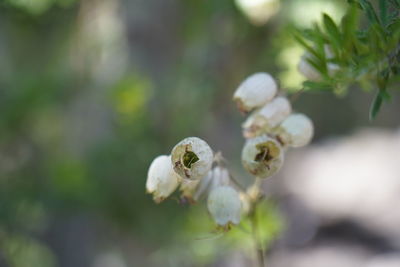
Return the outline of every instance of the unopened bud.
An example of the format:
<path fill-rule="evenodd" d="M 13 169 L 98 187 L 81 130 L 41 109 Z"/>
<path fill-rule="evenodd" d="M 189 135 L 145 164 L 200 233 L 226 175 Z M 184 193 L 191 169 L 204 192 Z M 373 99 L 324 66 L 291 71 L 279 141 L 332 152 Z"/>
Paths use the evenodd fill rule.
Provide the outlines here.
<path fill-rule="evenodd" d="M 208 173 L 200 182 L 194 194 L 194 200 L 198 200 L 202 197 L 208 194 L 214 188 L 219 187 L 217 186 L 229 185 L 230 183 L 230 177 L 228 169 L 224 167 L 218 166 L 217 166 L 208 172 Z"/>
<path fill-rule="evenodd" d="M 146 188 L 147 192 L 153 194 L 153 198 L 155 202 L 159 203 L 173 193 L 179 184 L 180 178 L 174 171 L 172 167 L 170 156 L 165 155 L 161 155 L 154 159 L 149 168 L 148 173 L 146 184 Z"/>
<path fill-rule="evenodd" d="M 209 195 L 207 203 L 208 209 L 211 215 L 217 224 L 221 226 L 228 226 L 231 224 L 237 224 L 240 222 L 241 210 L 241 203 L 239 194 L 233 187 L 229 186 L 219 186 L 213 189 L 212 189 Z"/>
<path fill-rule="evenodd" d="M 277 85 L 275 81 L 270 74 L 266 73 L 257 73 L 252 75 L 242 82 L 234 94 L 234 100 L 237 104 L 239 109 L 243 112 L 248 112 L 254 109 L 262 106 L 273 99 L 277 92 Z"/>
<path fill-rule="evenodd" d="M 283 149 L 279 143 L 275 140 L 265 135 L 257 137 L 250 139 L 248 139 L 245 144 L 242 151 L 242 163 L 245 169 L 253 175 L 262 178 L 266 178 L 276 173 L 280 169 L 283 164 L 284 155 L 283 154 Z"/>
<path fill-rule="evenodd" d="M 278 135 L 281 141 L 286 145 L 294 147 L 301 147 L 307 145 L 311 140 L 313 136 L 314 130 L 313 123 L 308 117 L 303 114 L 293 114 L 283 121 L 283 122 L 277 129 Z"/>
<path fill-rule="evenodd" d="M 184 139 L 175 146 L 172 151 L 171 156 L 172 163 L 174 167 L 175 172 L 183 178 L 194 180 L 198 180 L 204 177 L 208 172 L 211 168 L 213 160 L 213 153 L 211 149 L 207 143 L 201 139 L 196 137 L 190 137 Z"/>
<path fill-rule="evenodd" d="M 242 126 L 243 130 L 243 134 L 245 138 L 251 138 L 263 134 L 279 125 L 291 112 L 291 105 L 287 98 L 283 97 L 277 97 L 272 101 L 253 113 L 249 117 Z"/>

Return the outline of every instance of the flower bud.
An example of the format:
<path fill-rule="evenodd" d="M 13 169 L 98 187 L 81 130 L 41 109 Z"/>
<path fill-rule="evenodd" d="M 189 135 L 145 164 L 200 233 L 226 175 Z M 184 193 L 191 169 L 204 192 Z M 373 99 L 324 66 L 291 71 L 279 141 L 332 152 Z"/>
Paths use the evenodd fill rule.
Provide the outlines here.
<path fill-rule="evenodd" d="M 321 76 L 318 70 L 317 70 L 306 60 L 308 59 L 312 56 L 311 55 L 310 53 L 305 53 L 301 58 L 299 63 L 298 66 L 298 71 L 309 80 L 312 81 L 316 82 L 321 81 Z"/>
<path fill-rule="evenodd" d="M 172 163 L 174 167 L 175 172 L 183 178 L 194 180 L 198 180 L 204 177 L 208 172 L 211 168 L 213 160 L 213 153 L 211 149 L 207 143 L 201 139 L 196 137 L 190 137 L 184 139 L 175 146 L 172 151 L 171 156 Z"/>
<path fill-rule="evenodd" d="M 236 4 L 254 25 L 260 26 L 265 24 L 272 16 L 276 14 L 279 9 L 280 3 L 279 5 L 279 0 L 235 0 Z"/>
<path fill-rule="evenodd" d="M 275 81 L 270 74 L 266 73 L 257 73 L 252 75 L 242 82 L 235 92 L 233 98 L 236 102 L 240 111 L 245 112 L 249 112 L 255 108 L 260 107 L 273 99 L 277 92 L 277 85 Z"/>
<path fill-rule="evenodd" d="M 218 186 L 229 185 L 230 183 L 230 177 L 228 169 L 224 167 L 218 166 L 217 166 L 208 172 L 208 173 L 201 181 L 194 194 L 194 200 L 198 200 L 203 196 L 207 195 L 212 189 L 218 187 Z"/>
<path fill-rule="evenodd" d="M 231 224 L 237 224 L 240 222 L 241 210 L 241 203 L 239 194 L 233 187 L 229 186 L 219 186 L 211 190 L 208 198 L 207 205 L 209 211 L 211 215 L 217 224 L 221 226 L 228 226 Z"/>
<path fill-rule="evenodd" d="M 253 175 L 262 178 L 266 178 L 276 173 L 282 166 L 284 157 L 282 148 L 280 144 L 275 140 L 265 135 L 260 136 L 247 140 L 243 148 L 242 153 L 242 163 L 245 169 Z"/>
<path fill-rule="evenodd" d="M 263 107 L 252 114 L 249 117 L 242 126 L 243 130 L 243 134 L 245 138 L 251 138 L 263 134 L 279 125 L 291 112 L 291 105 L 289 101 L 284 97 L 276 97 L 272 102 L 268 103 Z"/>
<path fill-rule="evenodd" d="M 149 168 L 148 173 L 146 184 L 146 188 L 147 192 L 153 194 L 153 198 L 156 203 L 160 203 L 162 201 L 175 191 L 179 183 L 180 178 L 174 171 L 172 167 L 170 156 L 162 155 L 155 158 L 151 164 Z"/>
<path fill-rule="evenodd" d="M 307 145 L 311 141 L 313 134 L 314 130 L 312 121 L 306 116 L 302 114 L 291 114 L 288 118 L 284 120 L 282 124 L 278 127 L 277 132 L 280 139 L 283 143 L 293 147 L 301 147 Z"/>

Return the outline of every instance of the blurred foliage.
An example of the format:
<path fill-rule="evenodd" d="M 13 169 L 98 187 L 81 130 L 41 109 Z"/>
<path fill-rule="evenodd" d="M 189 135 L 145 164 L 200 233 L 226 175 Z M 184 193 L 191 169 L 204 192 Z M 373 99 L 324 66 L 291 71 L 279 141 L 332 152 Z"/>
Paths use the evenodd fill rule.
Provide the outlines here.
<path fill-rule="evenodd" d="M 389 88 L 398 89 L 396 85 L 400 80 L 400 2 L 396 0 L 390 1 L 382 0 L 378 1 L 378 9 L 368 0 L 348 0 L 349 8 L 339 25 L 327 14 L 323 14 L 323 27 L 316 25 L 311 29 L 299 30 L 296 39 L 306 50 L 311 56 L 306 59 L 311 66 L 321 74 L 321 79 L 317 81 L 307 81 L 303 83 L 304 90 L 332 90 L 337 94 L 344 94 L 351 85 L 356 83 L 367 91 L 377 88 L 377 94 L 371 106 L 370 117 L 375 118 L 380 109 L 382 102 L 390 100 Z M 365 28 L 360 25 L 360 19 L 367 18 L 367 24 Z"/>

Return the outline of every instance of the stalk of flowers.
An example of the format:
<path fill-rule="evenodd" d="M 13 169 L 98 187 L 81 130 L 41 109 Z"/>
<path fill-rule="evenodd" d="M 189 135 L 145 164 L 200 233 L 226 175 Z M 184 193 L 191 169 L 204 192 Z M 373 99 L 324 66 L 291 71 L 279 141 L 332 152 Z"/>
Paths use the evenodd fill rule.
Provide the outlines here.
<path fill-rule="evenodd" d="M 280 170 L 284 161 L 284 156 L 288 149 L 307 145 L 311 140 L 314 132 L 312 122 L 306 115 L 292 112 L 291 104 L 286 97 L 278 93 L 278 85 L 271 75 L 267 73 L 256 73 L 244 80 L 235 91 L 233 99 L 237 104 L 239 110 L 244 113 L 251 113 L 243 124 L 243 135 L 246 140 L 242 150 L 242 164 L 249 174 L 255 177 L 253 184 L 247 188 L 240 187 L 232 177 L 228 169 L 224 164 L 220 153 L 215 154 L 207 142 L 197 137 L 187 137 L 175 145 L 170 154 L 156 157 L 150 165 L 146 185 L 147 192 L 152 194 L 155 202 L 159 203 L 163 201 L 179 188 L 182 199 L 189 203 L 194 204 L 206 199 L 206 204 L 210 215 L 220 229 L 228 230 L 234 225 L 239 224 L 242 216 L 251 216 L 260 199 L 262 180 L 272 176 Z"/>

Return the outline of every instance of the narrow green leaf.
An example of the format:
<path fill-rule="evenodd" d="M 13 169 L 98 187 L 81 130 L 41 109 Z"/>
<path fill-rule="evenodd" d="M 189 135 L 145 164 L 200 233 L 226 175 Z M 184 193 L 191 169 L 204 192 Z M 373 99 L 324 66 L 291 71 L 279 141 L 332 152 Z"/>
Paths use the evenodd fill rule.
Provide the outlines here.
<path fill-rule="evenodd" d="M 323 20 L 325 28 L 330 40 L 334 44 L 337 49 L 340 49 L 342 44 L 342 37 L 338 27 L 337 26 L 330 16 L 326 14 L 323 14 Z"/>
<path fill-rule="evenodd" d="M 352 0 L 347 0 L 348 4 L 353 5 L 355 5 L 357 8 L 362 9 L 362 7 L 359 3 L 358 1 Z"/>
<path fill-rule="evenodd" d="M 301 45 L 311 54 L 317 58 L 321 61 L 324 61 L 324 57 L 313 48 L 309 45 L 304 40 L 302 37 L 297 34 L 294 34 L 294 37 L 297 42 Z"/>
<path fill-rule="evenodd" d="M 379 20 L 373 7 L 371 3 L 367 0 L 360 0 L 360 4 L 362 7 L 366 12 L 368 18 L 371 24 L 375 24 L 373 23 L 379 24 Z"/>
<path fill-rule="evenodd" d="M 373 102 L 370 109 L 370 120 L 374 120 L 379 112 L 381 108 L 383 101 L 383 99 L 380 93 L 378 93 L 373 101 Z"/>
<path fill-rule="evenodd" d="M 303 81 L 303 86 L 306 90 L 323 91 L 330 91 L 332 90 L 332 86 L 331 88 L 330 84 L 323 82 Z"/>
<path fill-rule="evenodd" d="M 379 0 L 380 19 L 380 20 L 385 27 L 388 23 L 389 22 L 388 17 L 388 11 L 387 0 Z"/>
<path fill-rule="evenodd" d="M 347 49 L 350 46 L 354 39 L 355 35 L 355 33 L 358 27 L 359 17 L 359 12 L 356 6 L 357 5 L 352 4 L 348 9 L 345 16 L 343 18 L 341 24 L 341 26 L 343 34 L 344 45 Z"/>

